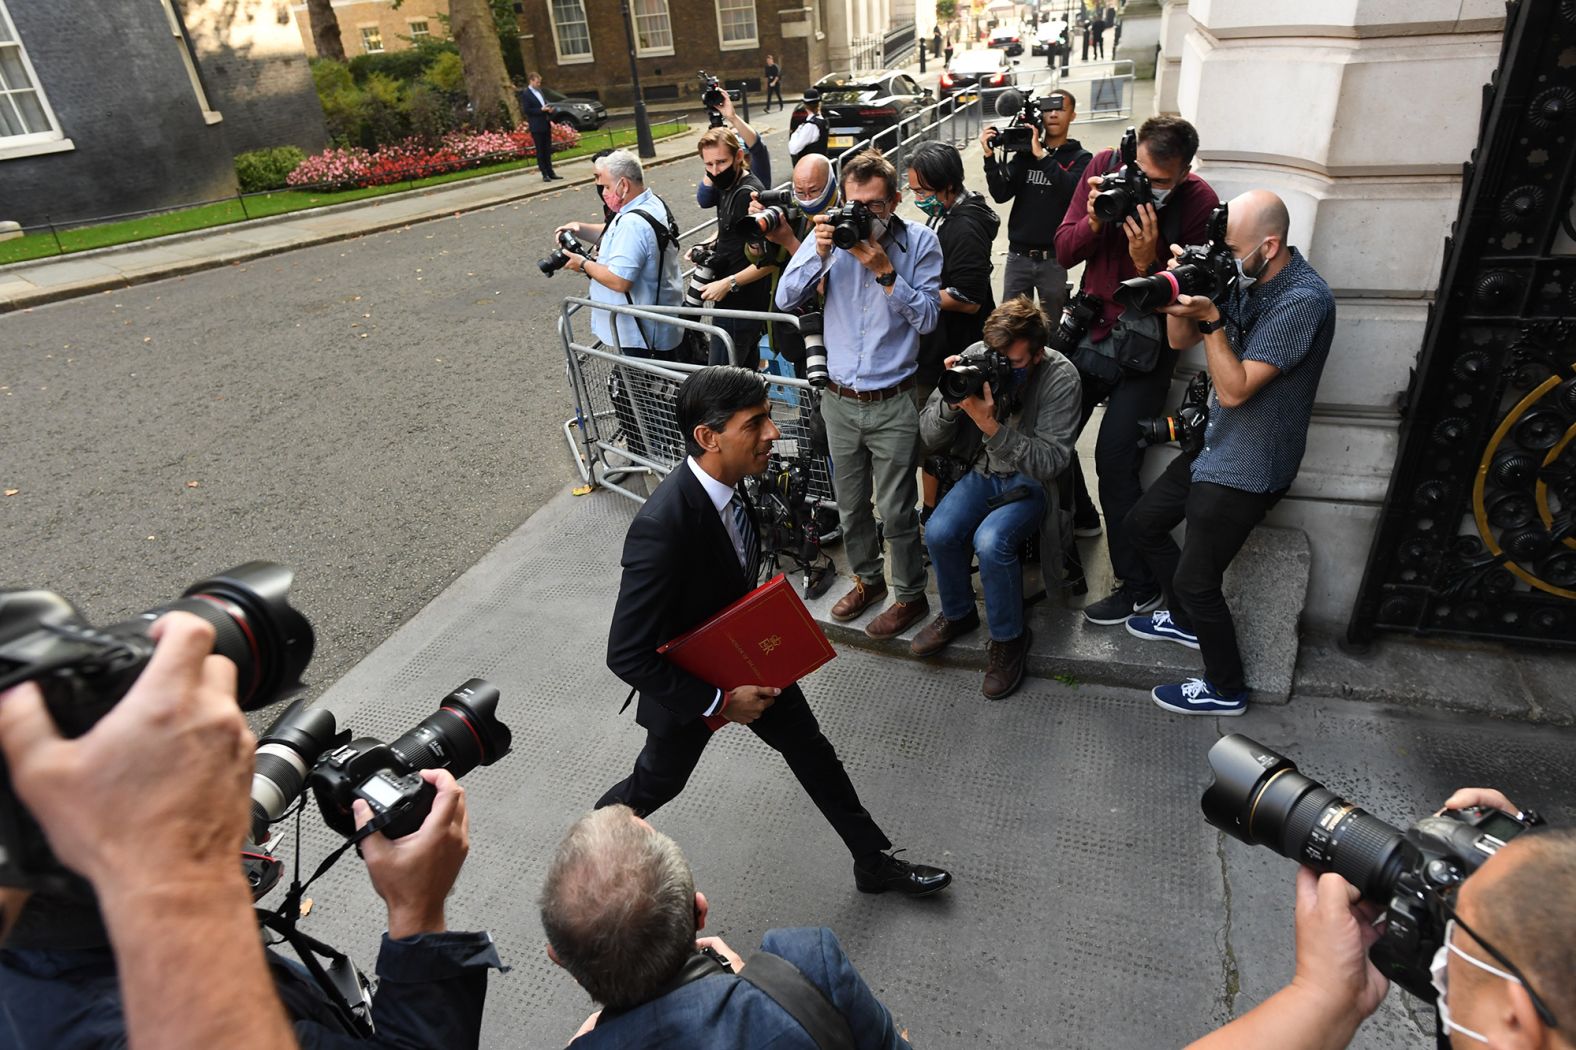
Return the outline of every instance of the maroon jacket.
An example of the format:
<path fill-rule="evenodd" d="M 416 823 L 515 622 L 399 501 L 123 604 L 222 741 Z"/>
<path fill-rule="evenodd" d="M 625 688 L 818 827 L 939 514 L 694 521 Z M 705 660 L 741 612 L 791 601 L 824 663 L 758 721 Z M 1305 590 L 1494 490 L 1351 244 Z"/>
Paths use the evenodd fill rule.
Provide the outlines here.
<path fill-rule="evenodd" d="M 1083 290 L 1099 295 L 1104 302 L 1102 316 L 1090 326 L 1090 337 L 1097 341 L 1108 335 L 1122 309 L 1111 297 L 1121 282 L 1138 276 L 1129 256 L 1126 235 L 1119 224 L 1105 224 L 1097 234 L 1090 227 L 1087 211 L 1090 178 L 1114 172 L 1120 165 L 1117 151 L 1108 148 L 1096 154 L 1089 163 L 1054 238 L 1057 259 L 1065 268 L 1084 262 Z M 1216 192 L 1196 174 L 1189 173 L 1173 192 L 1161 214 L 1163 231 L 1174 227 L 1165 214 L 1177 208 L 1181 219 L 1170 242 L 1184 245 L 1201 244 L 1206 236 L 1207 219 L 1219 202 Z M 1169 259 L 1169 245 L 1162 235 L 1161 260 Z"/>

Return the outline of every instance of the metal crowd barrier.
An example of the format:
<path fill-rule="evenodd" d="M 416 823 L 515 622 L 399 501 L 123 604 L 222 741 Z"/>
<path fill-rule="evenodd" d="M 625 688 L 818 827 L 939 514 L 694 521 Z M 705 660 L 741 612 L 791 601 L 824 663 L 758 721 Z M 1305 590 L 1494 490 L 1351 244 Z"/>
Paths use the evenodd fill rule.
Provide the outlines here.
<path fill-rule="evenodd" d="M 1083 63 L 1057 76 L 1047 89 L 1064 88 L 1072 92 L 1077 100 L 1078 122 L 1096 122 L 1110 120 L 1130 119 L 1133 114 L 1135 74 L 1133 61 L 1129 59 Z"/>
<path fill-rule="evenodd" d="M 606 487 L 642 503 L 647 495 L 626 484 L 632 476 L 664 477 L 686 458 L 685 443 L 675 415 L 677 389 L 684 379 L 701 366 L 629 356 L 575 329 L 587 310 L 596 309 L 637 318 L 644 326 L 663 323 L 721 336 L 732 354 L 731 336 L 721 328 L 700 318 L 717 315 L 798 325 L 798 318 L 790 314 L 681 307 L 637 306 L 596 303 L 583 297 L 566 297 L 557 325 L 565 348 L 568 375 L 576 411 L 562 428 L 583 480 L 592 487 Z M 804 379 L 767 373 L 773 421 L 782 433 L 775 450 L 780 458 L 807 464 L 810 500 L 835 507 L 829 460 L 812 454 L 810 439 L 811 416 L 817 394 Z"/>

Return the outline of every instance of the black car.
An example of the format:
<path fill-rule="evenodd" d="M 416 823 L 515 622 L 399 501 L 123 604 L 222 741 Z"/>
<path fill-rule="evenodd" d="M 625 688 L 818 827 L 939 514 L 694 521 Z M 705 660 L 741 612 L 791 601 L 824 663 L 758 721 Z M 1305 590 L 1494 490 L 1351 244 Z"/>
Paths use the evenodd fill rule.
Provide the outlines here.
<path fill-rule="evenodd" d="M 596 130 L 609 118 L 605 104 L 597 100 L 566 96 L 552 88 L 540 88 L 553 122 L 567 124 L 580 131 Z"/>
<path fill-rule="evenodd" d="M 894 151 L 898 139 L 913 133 L 922 122 L 914 119 L 919 112 L 935 102 L 933 92 L 917 84 L 911 76 L 899 71 L 882 70 L 854 73 L 832 73 L 814 84 L 821 95 L 821 111 L 829 126 L 829 152 L 835 155 L 861 141 L 888 132 L 874 144 L 890 154 Z M 796 128 L 804 119 L 805 111 L 801 103 L 790 117 L 790 128 Z M 901 123 L 901 134 L 889 131 Z"/>

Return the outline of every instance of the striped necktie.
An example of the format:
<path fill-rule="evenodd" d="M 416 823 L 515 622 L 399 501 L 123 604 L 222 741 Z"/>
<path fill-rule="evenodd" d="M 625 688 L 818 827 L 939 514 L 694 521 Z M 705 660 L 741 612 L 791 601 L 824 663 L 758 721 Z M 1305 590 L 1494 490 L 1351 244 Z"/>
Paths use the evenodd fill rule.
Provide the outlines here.
<path fill-rule="evenodd" d="M 759 571 L 758 559 L 759 553 L 759 544 L 756 531 L 741 494 L 736 491 L 730 502 L 730 506 L 737 540 L 740 546 L 739 555 L 741 568 L 745 573 L 747 579 L 753 584 Z"/>

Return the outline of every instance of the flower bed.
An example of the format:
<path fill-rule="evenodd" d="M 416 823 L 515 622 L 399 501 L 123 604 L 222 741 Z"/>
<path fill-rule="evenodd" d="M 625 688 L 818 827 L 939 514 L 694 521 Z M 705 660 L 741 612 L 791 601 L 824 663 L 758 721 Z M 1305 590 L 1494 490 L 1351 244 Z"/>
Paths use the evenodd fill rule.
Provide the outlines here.
<path fill-rule="evenodd" d="M 287 177 L 289 187 L 337 190 L 389 184 L 496 163 L 535 156 L 537 147 L 528 130 L 523 127 L 510 131 L 457 131 L 446 134 L 438 145 L 410 139 L 372 151 L 357 147 L 328 149 L 301 162 Z M 579 145 L 580 133 L 567 125 L 553 124 L 551 147 L 555 153 Z"/>

